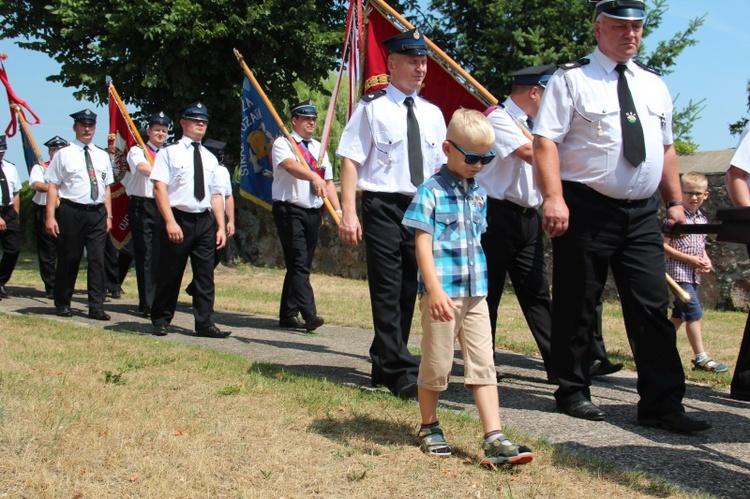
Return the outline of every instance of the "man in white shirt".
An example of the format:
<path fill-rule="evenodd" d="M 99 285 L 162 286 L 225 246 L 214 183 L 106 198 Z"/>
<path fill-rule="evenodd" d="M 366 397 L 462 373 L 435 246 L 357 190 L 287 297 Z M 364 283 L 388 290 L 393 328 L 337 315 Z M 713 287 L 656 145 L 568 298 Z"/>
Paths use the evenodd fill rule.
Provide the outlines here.
<path fill-rule="evenodd" d="M 665 277 L 665 264 L 662 240 L 655 219 L 658 206 L 657 189 L 666 207 L 667 226 L 685 222 L 672 130 L 672 101 L 666 86 L 658 76 L 631 60 L 637 54 L 643 32 L 646 5 L 641 1 L 608 0 L 597 2 L 594 32 L 598 46 L 588 57 L 561 67 L 547 84 L 535 125 L 534 162 L 538 184 L 543 197 L 543 227 L 553 239 L 553 307 L 552 350 L 559 387 L 555 393 L 558 408 L 570 416 L 597 421 L 605 419 L 605 412 L 591 402 L 589 366 L 595 306 L 601 295 L 610 267 L 617 283 L 626 328 L 638 371 L 638 424 L 694 434 L 711 428 L 709 423 L 686 416 L 682 401 L 685 390 L 684 373 L 676 345 L 675 329 L 667 317 L 669 298 Z"/>
<path fill-rule="evenodd" d="M 112 226 L 112 219 L 110 186 L 114 180 L 110 159 L 106 151 L 94 145 L 92 141 L 96 130 L 96 115 L 89 108 L 70 115 L 74 120 L 73 129 L 77 138 L 68 145 L 58 150 L 52 159 L 44 178 L 48 182 L 46 232 L 58 240 L 58 255 L 55 279 L 54 298 L 57 315 L 67 317 L 72 316 L 71 303 L 81 259 L 85 247 L 88 261 L 87 281 L 89 317 L 98 320 L 108 321 L 111 317 L 103 311 L 103 305 L 105 296 L 104 253 L 106 238 Z M 55 209 L 59 198 L 60 207 Z"/>
<path fill-rule="evenodd" d="M 284 255 L 286 273 L 281 294 L 279 314 L 279 326 L 283 328 L 302 329 L 311 332 L 323 325 L 324 319 L 318 315 L 313 291 L 310 281 L 310 273 L 322 218 L 323 198 L 328 198 L 335 210 L 339 210 L 339 203 L 330 162 L 326 153 L 321 157 L 321 143 L 312 137 L 316 128 L 317 110 L 310 102 L 303 102 L 291 108 L 292 130 L 291 137 L 302 157 L 298 157 L 287 137 L 280 137 L 275 140 L 272 151 L 273 171 L 272 195 L 274 200 L 272 211 Z M 297 317 L 301 313 L 304 323 Z"/>
<path fill-rule="evenodd" d="M 17 262 L 20 251 L 20 224 L 19 220 L 20 206 L 19 192 L 21 188 L 21 182 L 14 164 L 3 159 L 7 149 L 6 135 L 0 135 L 0 243 L 3 249 L 3 255 L 0 261 L 0 299 L 10 297 L 10 293 L 4 285 L 9 281 Z"/>

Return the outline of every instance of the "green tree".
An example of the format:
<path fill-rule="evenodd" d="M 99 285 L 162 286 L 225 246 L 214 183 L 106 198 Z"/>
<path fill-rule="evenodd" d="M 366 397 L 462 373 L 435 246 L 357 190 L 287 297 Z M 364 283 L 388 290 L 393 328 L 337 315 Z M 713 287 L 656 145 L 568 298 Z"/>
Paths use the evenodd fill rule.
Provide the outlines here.
<path fill-rule="evenodd" d="M 423 0 L 407 0 L 411 17 L 430 37 L 498 98 L 509 93 L 511 85 L 509 73 L 526 66 L 573 61 L 591 52 L 597 44 L 593 34 L 593 4 L 583 0 L 556 1 L 552 0 L 431 0 L 427 13 L 422 8 Z M 637 57 L 640 62 L 665 74 L 672 72 L 678 56 L 688 47 L 697 43 L 695 34 L 704 21 L 705 15 L 690 21 L 684 31 L 676 33 L 671 39 L 658 42 L 655 49 L 649 53 L 645 40 Z M 691 108 L 692 100 L 688 106 L 674 113 L 681 121 L 675 125 L 681 130 L 678 141 L 687 142 L 680 146 L 681 150 L 694 150 L 698 147 L 693 143 L 689 132 L 701 109 L 700 104 Z M 660 26 L 664 14 L 668 9 L 667 0 L 650 0 L 644 25 L 644 39 Z"/>
<path fill-rule="evenodd" d="M 199 99 L 205 103 L 211 114 L 209 136 L 229 142 L 229 154 L 238 151 L 241 106 L 239 98 L 243 74 L 232 52 L 237 47 L 278 109 L 283 109 L 283 101 L 297 99 L 293 83 L 300 80 L 315 88 L 321 88 L 321 81 L 336 64 L 336 55 L 341 49 L 346 0 L 254 0 L 239 3 L 228 0 L 193 1 L 189 0 L 144 1 L 100 0 L 3 0 L 0 4 L 0 39 L 21 38 L 20 46 L 48 54 L 61 64 L 60 72 L 47 78 L 74 89 L 76 98 L 102 103 L 107 99 L 106 75 L 111 75 L 123 101 L 144 111 L 135 115 L 136 120 L 155 110 L 163 109 L 174 118 L 181 105 Z"/>

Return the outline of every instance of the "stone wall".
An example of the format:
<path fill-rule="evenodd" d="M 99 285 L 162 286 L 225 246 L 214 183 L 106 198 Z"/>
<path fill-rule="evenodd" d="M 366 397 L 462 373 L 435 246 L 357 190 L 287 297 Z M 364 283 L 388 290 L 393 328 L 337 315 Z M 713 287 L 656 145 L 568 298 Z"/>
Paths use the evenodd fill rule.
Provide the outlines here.
<path fill-rule="evenodd" d="M 750 263 L 745 245 L 729 243 L 716 243 L 714 236 L 708 236 L 707 250 L 716 270 L 704 276 L 700 293 L 703 307 L 748 311 L 750 307 Z M 232 263 L 243 262 L 262 267 L 284 267 L 283 258 L 274 223 L 269 211 L 239 196 L 235 196 L 237 208 L 236 224 L 237 232 L 230 244 L 228 257 Z M 367 274 L 363 242 L 354 249 L 338 240 L 335 223 L 326 215 L 313 265 L 313 271 L 350 278 L 365 279 Z M 717 207 L 732 206 L 724 185 L 724 177 L 722 173 L 708 173 L 710 195 L 702 210 L 710 220 L 714 220 Z M 611 277 L 604 294 L 606 298 L 616 299 L 616 290 Z"/>

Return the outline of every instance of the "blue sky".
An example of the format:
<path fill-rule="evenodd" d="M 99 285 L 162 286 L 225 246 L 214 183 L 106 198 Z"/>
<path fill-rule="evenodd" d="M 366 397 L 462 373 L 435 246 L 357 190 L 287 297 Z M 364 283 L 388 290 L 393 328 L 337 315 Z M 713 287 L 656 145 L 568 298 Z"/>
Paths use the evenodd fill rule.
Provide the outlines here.
<path fill-rule="evenodd" d="M 746 25 L 750 17 L 750 0 L 669 0 L 669 9 L 664 18 L 662 27 L 645 41 L 647 48 L 652 48 L 658 41 L 671 37 L 676 31 L 684 31 L 690 19 L 707 13 L 706 21 L 697 34 L 698 44 L 685 50 L 677 60 L 676 71 L 664 78 L 678 107 L 686 105 L 691 99 L 696 102 L 704 98 L 706 107 L 693 127 L 692 134 L 701 151 L 734 148 L 738 139 L 729 135 L 727 125 L 747 115 L 747 82 L 750 77 L 750 58 L 744 50 L 750 50 L 750 30 Z M 5 66 L 14 90 L 40 117 L 43 122 L 30 128 L 39 145 L 56 134 L 68 139 L 73 137 L 71 113 L 90 107 L 101 116 L 94 143 L 106 148 L 107 123 L 106 108 L 94 108 L 92 103 L 77 101 L 72 96 L 73 90 L 45 80 L 47 76 L 58 72 L 59 65 L 45 54 L 20 49 L 8 40 L 0 42 L 0 52 L 8 55 Z M 9 150 L 5 157 L 19 166 L 19 174 L 25 179 L 27 175 L 21 149 L 20 135 L 9 139 Z M 0 95 L 0 134 L 4 131 L 11 117 L 2 91 Z M 226 58 L 234 61 L 232 54 L 226 54 Z"/>

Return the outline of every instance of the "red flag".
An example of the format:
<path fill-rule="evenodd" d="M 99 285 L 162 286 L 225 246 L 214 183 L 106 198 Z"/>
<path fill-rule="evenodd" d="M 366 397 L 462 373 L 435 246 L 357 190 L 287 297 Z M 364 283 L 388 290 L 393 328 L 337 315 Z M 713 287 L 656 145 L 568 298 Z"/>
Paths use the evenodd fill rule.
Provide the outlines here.
<path fill-rule="evenodd" d="M 136 140 L 133 136 L 117 103 L 110 93 L 109 100 L 109 123 L 108 150 L 112 164 L 115 183 L 111 185 L 111 196 L 113 223 L 110 236 L 116 248 L 120 249 L 130 240 L 130 227 L 128 217 L 128 198 L 125 187 L 130 176 L 127 160 L 127 154 L 130 148 L 136 145 Z"/>
<path fill-rule="evenodd" d="M 484 89 L 480 89 L 495 101 L 485 98 L 476 86 L 471 84 L 450 66 L 459 67 L 454 61 L 445 59 L 441 55 L 433 52 L 427 59 L 427 72 L 420 95 L 440 108 L 447 123 L 455 110 L 462 107 L 481 111 L 498 102 Z M 396 11 L 385 13 L 391 9 L 380 0 L 369 0 L 368 5 L 368 17 L 364 55 L 364 86 L 363 93 L 371 93 L 388 85 L 387 52 L 381 41 L 403 32 L 389 19 Z M 409 24 L 402 18 L 397 20 L 401 24 Z"/>
<path fill-rule="evenodd" d="M 0 82 L 2 82 L 5 87 L 7 93 L 10 110 L 10 115 L 11 119 L 9 124 L 4 133 L 9 137 L 13 137 L 17 132 L 17 128 L 18 126 L 16 112 L 14 106 L 18 113 L 22 114 L 26 123 L 33 124 L 37 124 L 41 122 L 39 118 L 28 105 L 28 104 L 17 96 L 10 85 L 5 68 L 2 62 L 7 56 L 4 54 L 0 54 Z M 35 121 L 30 123 L 26 117 L 24 110 L 25 108 L 34 117 Z"/>

